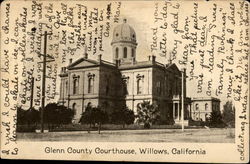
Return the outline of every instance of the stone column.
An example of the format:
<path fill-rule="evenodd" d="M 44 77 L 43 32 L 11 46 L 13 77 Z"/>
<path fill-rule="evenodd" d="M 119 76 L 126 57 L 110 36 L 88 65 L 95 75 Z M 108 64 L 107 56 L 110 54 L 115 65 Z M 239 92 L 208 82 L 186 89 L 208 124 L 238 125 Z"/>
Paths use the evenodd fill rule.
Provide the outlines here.
<path fill-rule="evenodd" d="M 189 118 L 192 118 L 192 113 L 191 102 L 189 105 Z"/>
<path fill-rule="evenodd" d="M 178 111 L 177 119 L 180 120 L 180 107 L 179 103 L 177 103 L 177 107 Z"/>
<path fill-rule="evenodd" d="M 173 119 L 175 119 L 175 103 L 173 103 Z"/>

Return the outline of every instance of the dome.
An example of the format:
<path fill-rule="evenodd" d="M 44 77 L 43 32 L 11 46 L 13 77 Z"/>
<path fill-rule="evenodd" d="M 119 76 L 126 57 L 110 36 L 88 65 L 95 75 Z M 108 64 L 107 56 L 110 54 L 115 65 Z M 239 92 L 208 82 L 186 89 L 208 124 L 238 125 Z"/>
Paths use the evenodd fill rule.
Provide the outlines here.
<path fill-rule="evenodd" d="M 136 43 L 136 34 L 134 29 L 129 25 L 127 23 L 126 19 L 124 19 L 122 24 L 119 25 L 114 28 L 113 34 L 113 38 L 112 43 L 119 42 L 124 42 L 122 41 Z"/>

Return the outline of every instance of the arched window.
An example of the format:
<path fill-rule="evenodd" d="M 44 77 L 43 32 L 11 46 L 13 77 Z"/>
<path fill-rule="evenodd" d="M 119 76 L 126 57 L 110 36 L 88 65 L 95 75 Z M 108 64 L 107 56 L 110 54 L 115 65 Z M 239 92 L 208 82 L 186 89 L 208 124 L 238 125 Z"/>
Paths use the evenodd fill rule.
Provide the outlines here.
<path fill-rule="evenodd" d="M 209 114 L 207 112 L 205 115 L 205 121 L 209 121 Z"/>
<path fill-rule="evenodd" d="M 79 79 L 78 78 L 74 78 L 73 81 L 73 94 L 78 94 L 79 86 Z"/>
<path fill-rule="evenodd" d="M 65 94 L 67 97 L 68 93 L 68 82 L 66 80 L 65 85 L 65 90 L 66 88 Z"/>
<path fill-rule="evenodd" d="M 119 48 L 117 47 L 115 51 L 115 58 L 118 59 L 119 55 Z"/>
<path fill-rule="evenodd" d="M 92 93 L 93 91 L 93 78 L 89 78 L 88 81 L 88 93 Z"/>
<path fill-rule="evenodd" d="M 137 82 L 137 94 L 142 94 L 142 79 L 138 79 Z"/>
<path fill-rule="evenodd" d="M 197 103 L 195 106 L 196 111 L 200 110 L 199 109 L 199 105 Z"/>
<path fill-rule="evenodd" d="M 72 109 L 75 116 L 76 114 L 76 104 L 75 102 L 72 106 Z"/>
<path fill-rule="evenodd" d="M 123 57 L 126 58 L 127 58 L 127 47 L 124 47 L 123 52 Z"/>
<path fill-rule="evenodd" d="M 131 50 L 131 56 L 132 58 L 135 57 L 135 53 L 133 47 Z"/>
<path fill-rule="evenodd" d="M 208 109 L 208 104 L 206 102 L 205 107 L 206 112 Z"/>
<path fill-rule="evenodd" d="M 93 93 L 94 91 L 94 80 L 95 74 L 88 73 L 88 93 Z"/>

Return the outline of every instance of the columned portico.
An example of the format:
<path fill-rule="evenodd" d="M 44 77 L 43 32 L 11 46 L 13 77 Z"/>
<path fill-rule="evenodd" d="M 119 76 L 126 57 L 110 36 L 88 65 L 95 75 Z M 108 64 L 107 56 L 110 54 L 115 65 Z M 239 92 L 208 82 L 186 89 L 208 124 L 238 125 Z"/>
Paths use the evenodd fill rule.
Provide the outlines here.
<path fill-rule="evenodd" d="M 173 102 L 173 118 L 176 124 L 180 124 L 181 122 L 181 117 L 182 109 L 181 105 L 182 107 L 180 100 L 178 99 L 174 99 Z M 186 98 L 185 100 L 184 107 L 184 122 L 185 120 L 184 124 L 188 124 L 188 121 L 191 115 L 191 102 L 190 98 Z"/>

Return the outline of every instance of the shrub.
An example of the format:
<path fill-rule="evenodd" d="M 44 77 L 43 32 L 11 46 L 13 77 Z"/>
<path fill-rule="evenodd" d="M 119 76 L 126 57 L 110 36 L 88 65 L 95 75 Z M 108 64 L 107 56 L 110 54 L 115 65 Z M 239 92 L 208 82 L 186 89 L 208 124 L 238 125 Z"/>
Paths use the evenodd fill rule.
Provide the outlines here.
<path fill-rule="evenodd" d="M 209 126 L 212 127 L 224 127 L 224 124 L 222 120 L 222 116 L 220 110 L 213 110 L 211 113 L 209 120 Z"/>
<path fill-rule="evenodd" d="M 126 125 L 132 124 L 134 123 L 135 117 L 134 112 L 126 107 L 123 108 L 119 110 L 116 110 L 112 113 L 110 117 L 111 121 L 111 123 L 118 124 L 122 124 L 124 129 L 126 123 Z"/>
<path fill-rule="evenodd" d="M 92 123 L 95 127 L 95 124 L 98 124 L 98 130 L 100 135 L 100 133 L 101 125 L 108 122 L 109 118 L 107 112 L 103 111 L 100 107 L 93 107 L 90 105 L 86 107 L 85 112 L 83 112 L 81 117 L 80 119 L 80 123 L 83 124 L 87 123 L 88 124 L 91 126 Z"/>
<path fill-rule="evenodd" d="M 72 122 L 73 117 L 74 113 L 73 110 L 66 108 L 65 106 L 59 105 L 55 103 L 51 103 L 47 104 L 44 110 L 44 122 L 50 125 L 52 125 L 52 129 L 54 125 L 68 124 Z"/>
<path fill-rule="evenodd" d="M 150 101 L 143 101 L 143 102 L 138 104 L 137 107 L 137 116 L 135 117 L 139 118 L 137 120 L 138 123 L 143 123 L 145 128 L 150 128 L 150 125 L 155 124 L 160 118 L 160 112 L 158 106 L 154 104 L 150 104 Z"/>

